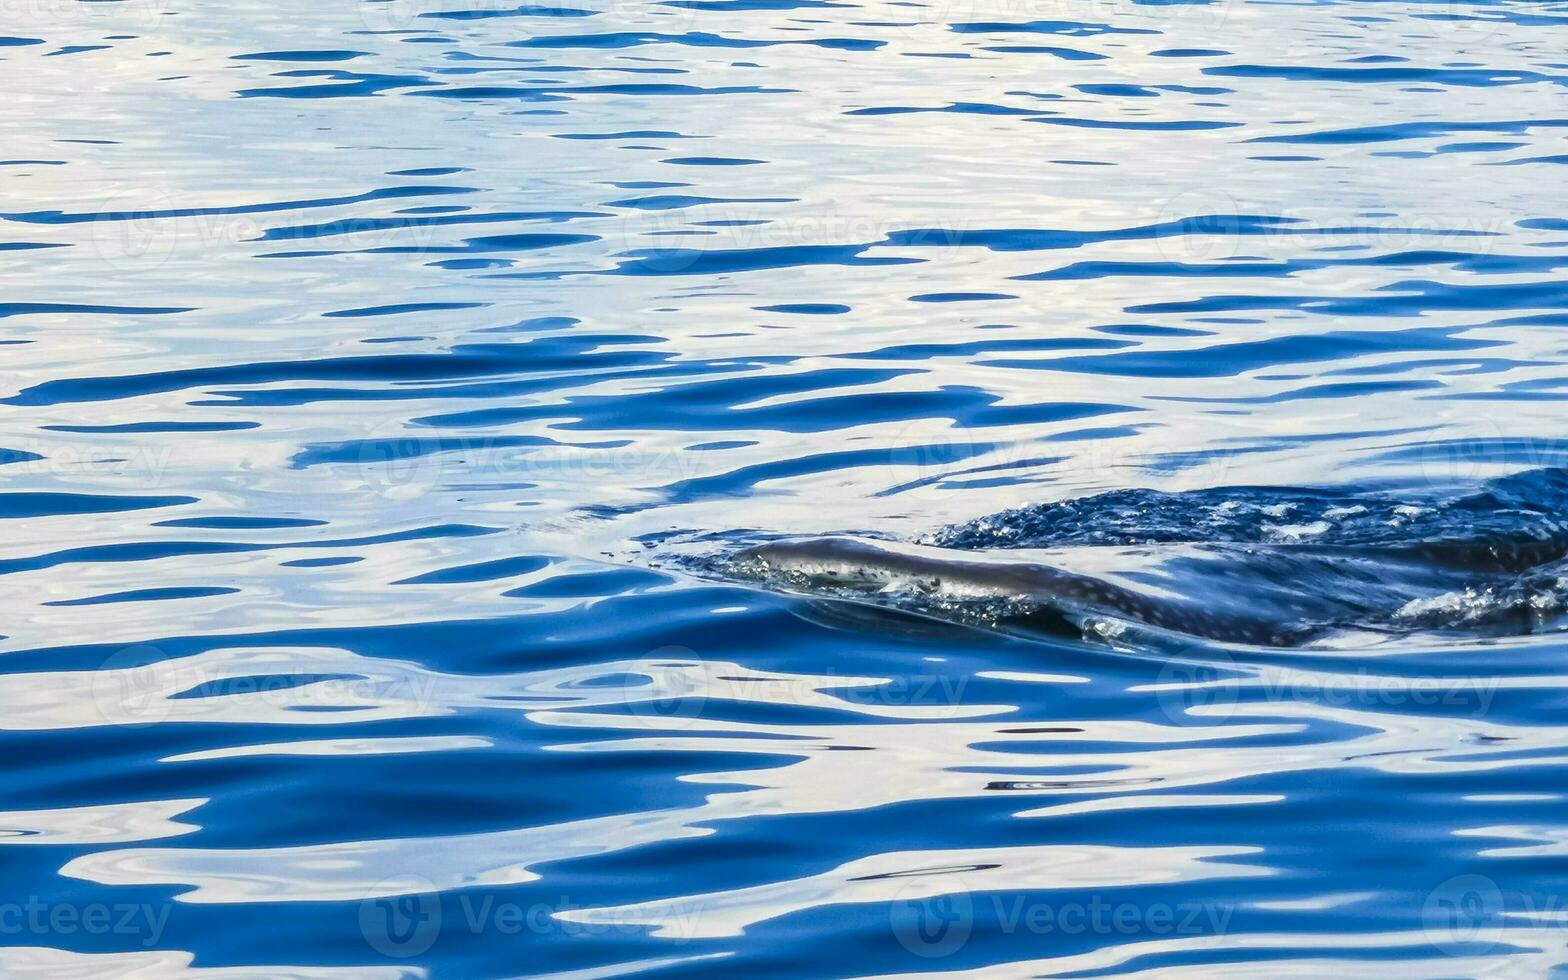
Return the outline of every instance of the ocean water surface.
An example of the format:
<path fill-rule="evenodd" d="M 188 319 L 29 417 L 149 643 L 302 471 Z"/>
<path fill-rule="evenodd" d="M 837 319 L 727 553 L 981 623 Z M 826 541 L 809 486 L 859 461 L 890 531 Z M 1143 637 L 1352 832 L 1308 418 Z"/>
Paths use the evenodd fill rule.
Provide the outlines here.
<path fill-rule="evenodd" d="M 1568 435 L 1568 91 L 1568 5 L 1546 0 L 275 0 L 33 0 L 0 8 L 0 901 L 0 975 L 56 977 L 1543 976 L 1568 963 Z"/>

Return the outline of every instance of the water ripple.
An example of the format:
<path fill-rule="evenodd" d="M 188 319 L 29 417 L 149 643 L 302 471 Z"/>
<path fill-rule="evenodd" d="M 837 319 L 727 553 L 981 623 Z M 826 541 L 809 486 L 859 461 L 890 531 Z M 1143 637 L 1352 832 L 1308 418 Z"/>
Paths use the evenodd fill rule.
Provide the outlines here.
<path fill-rule="evenodd" d="M 1568 228 L 1551 181 L 1565 153 L 1563 5 L 1542 0 L 866 4 L 844 0 L 374 0 L 336 4 L 126 0 L 17 6 L 0 32 L 0 72 L 9 96 L 0 211 L 0 489 L 6 898 L 0 901 L 0 973 L 19 976 L 760 976 L 1321 974 L 1546 975 L 1564 964 L 1563 490 Z M 847 585 L 815 568 L 745 574 L 726 555 L 847 533 L 863 560 Z M 1034 607 L 991 587 L 1054 572 Z M 940 567 L 935 583 L 875 578 Z M 1065 581 L 1093 608 L 1062 610 Z"/>

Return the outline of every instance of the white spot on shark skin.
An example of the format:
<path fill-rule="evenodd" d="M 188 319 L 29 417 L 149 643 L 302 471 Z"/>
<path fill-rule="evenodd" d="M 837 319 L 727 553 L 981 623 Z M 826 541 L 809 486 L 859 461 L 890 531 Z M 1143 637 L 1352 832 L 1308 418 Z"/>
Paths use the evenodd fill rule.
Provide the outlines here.
<path fill-rule="evenodd" d="M 1351 516 L 1357 516 L 1368 512 L 1368 508 L 1362 505 L 1353 505 L 1351 506 L 1345 506 L 1333 507 L 1326 509 L 1323 513 L 1323 517 L 1329 519 L 1336 519 Z"/>
<path fill-rule="evenodd" d="M 1391 526 L 1398 526 L 1403 522 L 1421 515 L 1426 512 L 1426 508 L 1410 505 L 1402 505 L 1394 508 L 1395 517 L 1386 522 Z"/>
<path fill-rule="evenodd" d="M 1296 542 L 1304 539 L 1321 535 L 1329 530 L 1331 525 L 1326 521 L 1322 520 L 1306 524 L 1288 525 L 1268 525 L 1263 529 L 1273 540 L 1285 542 Z"/>
<path fill-rule="evenodd" d="M 1553 584 L 1554 591 L 1538 593 L 1530 598 L 1529 603 L 1533 609 L 1539 612 L 1553 611 L 1561 607 L 1563 602 L 1563 593 L 1568 590 L 1568 579 L 1558 577 Z"/>
<path fill-rule="evenodd" d="M 1108 640 L 1114 640 L 1123 636 L 1128 631 L 1128 625 L 1120 621 L 1108 619 L 1095 619 L 1089 625 L 1091 631 L 1096 635 Z"/>
<path fill-rule="evenodd" d="M 1457 617 L 1465 620 L 1478 618 L 1496 605 L 1496 598 L 1492 590 L 1466 589 L 1460 592 L 1455 592 L 1409 601 L 1395 613 L 1396 617 L 1404 619 L 1418 619 L 1435 614 L 1447 617 Z"/>

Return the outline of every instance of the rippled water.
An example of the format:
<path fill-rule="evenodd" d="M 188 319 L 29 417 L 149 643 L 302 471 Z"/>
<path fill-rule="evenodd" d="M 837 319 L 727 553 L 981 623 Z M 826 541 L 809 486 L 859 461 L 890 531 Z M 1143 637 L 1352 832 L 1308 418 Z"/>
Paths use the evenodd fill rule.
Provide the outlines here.
<path fill-rule="evenodd" d="M 36 0 L 0 6 L 0 481 L 1 973 L 54 976 L 878 976 L 960 971 L 981 975 L 1542 975 L 1567 960 L 1563 592 L 1568 221 L 1559 181 L 1568 157 L 1568 5 L 1507 0 L 1214 0 L 396 0 L 342 3 Z M 828 536 L 947 565 L 894 586 L 859 565 L 848 590 L 738 567 L 746 548 Z M 1088 576 L 1069 621 L 1016 630 L 1007 619 L 1021 560 Z M 992 606 L 949 601 L 954 565 Z M 1061 580 L 1033 597 L 1062 610 Z"/>

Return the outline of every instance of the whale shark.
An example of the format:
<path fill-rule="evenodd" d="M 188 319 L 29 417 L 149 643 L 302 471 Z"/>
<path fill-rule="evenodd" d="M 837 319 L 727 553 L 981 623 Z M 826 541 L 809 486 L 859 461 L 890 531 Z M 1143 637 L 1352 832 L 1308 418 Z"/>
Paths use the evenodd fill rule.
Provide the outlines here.
<path fill-rule="evenodd" d="M 1349 636 L 1364 639 L 1443 633 L 1494 636 L 1562 628 L 1568 621 L 1568 522 L 1568 471 L 1553 469 L 1514 474 L 1456 494 L 1401 498 L 1386 494 L 1283 488 L 1223 488 L 1174 494 L 1140 490 L 1118 491 L 1009 511 L 940 529 L 913 543 L 849 534 L 770 540 L 729 555 L 724 572 L 795 594 L 850 600 L 997 628 L 1112 635 L 1133 627 L 1223 643 L 1273 647 L 1313 646 Z"/>

